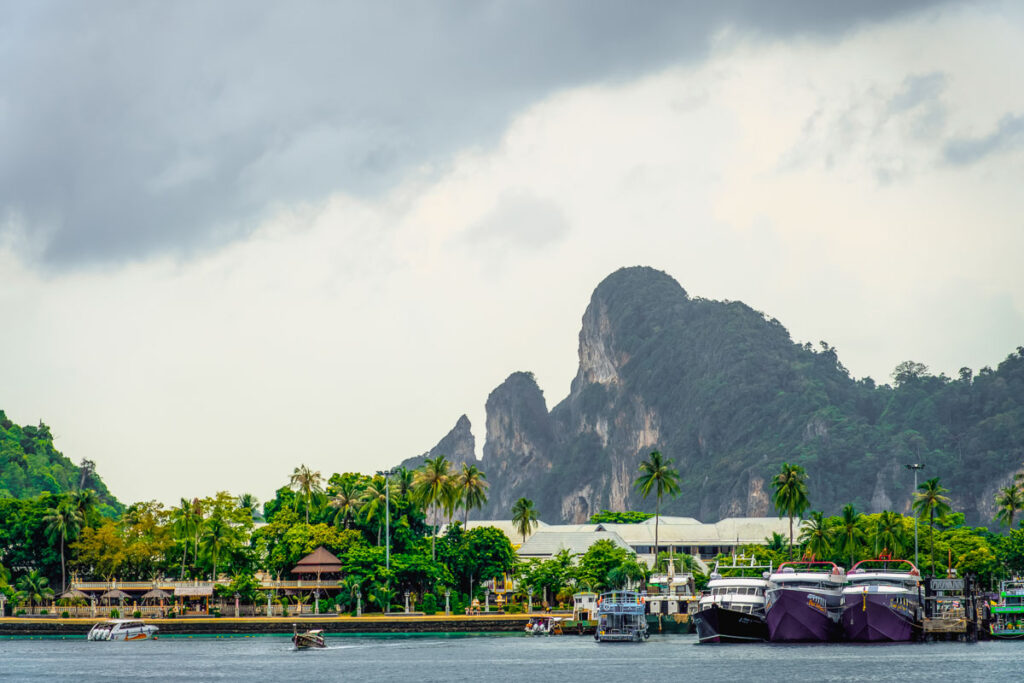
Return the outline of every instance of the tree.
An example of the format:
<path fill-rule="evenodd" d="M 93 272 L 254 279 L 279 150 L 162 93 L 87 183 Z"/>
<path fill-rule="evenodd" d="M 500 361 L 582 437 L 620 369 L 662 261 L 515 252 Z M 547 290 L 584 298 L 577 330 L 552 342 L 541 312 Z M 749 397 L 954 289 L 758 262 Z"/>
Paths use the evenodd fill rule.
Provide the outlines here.
<path fill-rule="evenodd" d="M 772 532 L 771 536 L 764 539 L 766 548 L 775 552 L 782 552 L 786 547 L 786 538 L 784 535 L 777 532 Z"/>
<path fill-rule="evenodd" d="M 936 477 L 929 479 L 918 486 L 919 492 L 915 494 L 915 499 L 912 506 L 921 518 L 927 516 L 929 520 L 931 543 L 931 567 L 933 577 L 935 573 L 935 552 L 934 521 L 936 514 L 941 518 L 950 513 L 949 498 L 941 494 L 947 493 L 948 489 L 943 488 L 940 483 L 940 479 Z"/>
<path fill-rule="evenodd" d="M 37 569 L 33 569 L 28 573 L 20 577 L 16 582 L 16 588 L 18 589 L 21 599 L 29 601 L 30 606 L 42 603 L 53 598 L 54 592 L 49 586 L 49 580 L 44 576 Z"/>
<path fill-rule="evenodd" d="M 237 497 L 237 504 L 239 508 L 246 511 L 250 519 L 255 520 L 260 518 L 258 499 L 251 493 L 243 493 Z"/>
<path fill-rule="evenodd" d="M 203 523 L 201 539 L 201 547 L 210 557 L 212 561 L 212 580 L 216 582 L 218 561 L 222 552 L 226 549 L 232 547 L 237 541 L 237 533 L 228 520 L 218 514 L 214 514 Z"/>
<path fill-rule="evenodd" d="M 343 480 L 337 490 L 336 494 L 330 498 L 328 502 L 329 506 L 335 510 L 334 521 L 335 525 L 348 529 L 352 519 L 360 511 L 361 501 L 360 493 L 352 480 Z"/>
<path fill-rule="evenodd" d="M 178 540 L 182 542 L 183 548 L 180 572 L 180 577 L 183 581 L 187 562 L 188 548 L 198 532 L 197 523 L 193 511 L 192 503 L 187 498 L 181 498 L 179 506 L 172 509 L 170 515 L 173 533 Z"/>
<path fill-rule="evenodd" d="M 300 494 L 306 505 L 305 515 L 307 525 L 309 522 L 309 511 L 312 504 L 313 494 L 322 492 L 322 477 L 320 471 L 313 471 L 307 466 L 303 464 L 295 468 L 290 478 L 289 486 Z"/>
<path fill-rule="evenodd" d="M 468 526 L 469 509 L 480 508 L 487 502 L 487 488 L 486 475 L 474 465 L 469 465 L 464 463 L 456 484 L 460 492 L 462 503 L 465 513 L 464 526 Z"/>
<path fill-rule="evenodd" d="M 784 463 L 779 472 L 773 479 L 773 503 L 780 517 L 788 515 L 790 530 L 790 559 L 792 559 L 793 535 L 793 517 L 801 517 L 809 505 L 806 482 L 808 477 L 802 466 Z"/>
<path fill-rule="evenodd" d="M 65 552 L 66 540 L 73 539 L 77 536 L 82 524 L 82 518 L 80 512 L 68 500 L 48 510 L 44 520 L 46 525 L 47 535 L 52 541 L 59 538 L 61 562 L 61 591 L 66 590 Z"/>
<path fill-rule="evenodd" d="M 360 499 L 362 516 L 367 524 L 375 524 L 377 531 L 377 545 L 380 545 L 381 530 L 387 514 L 385 509 L 388 502 L 388 492 L 386 488 L 387 484 L 383 476 L 378 475 L 374 477 L 364 490 Z"/>
<path fill-rule="evenodd" d="M 904 554 L 907 541 L 907 535 L 903 516 L 893 511 L 883 511 L 878 517 L 872 535 L 875 553 L 880 554 L 886 550 L 898 557 Z"/>
<path fill-rule="evenodd" d="M 673 496 L 678 495 L 680 489 L 678 482 L 679 473 L 671 467 L 673 460 L 664 460 L 662 454 L 658 451 L 653 451 L 647 460 L 640 463 L 639 469 L 641 473 L 635 484 L 645 500 L 653 489 L 656 495 L 655 530 L 655 539 L 654 552 L 655 558 L 659 549 L 659 533 L 660 505 L 663 495 L 667 493 Z"/>
<path fill-rule="evenodd" d="M 520 497 L 514 504 L 512 508 L 512 521 L 514 528 L 523 536 L 523 543 L 526 543 L 526 537 L 538 523 L 538 516 L 533 501 L 524 497 Z"/>
<path fill-rule="evenodd" d="M 799 539 L 801 544 L 805 545 L 806 549 L 811 555 L 812 559 L 819 559 L 827 557 L 832 552 L 832 541 L 831 532 L 827 527 L 821 511 L 812 511 L 809 518 L 802 528 Z"/>
<path fill-rule="evenodd" d="M 450 470 L 450 464 L 444 455 L 439 455 L 434 458 L 427 458 L 423 466 L 414 476 L 414 494 L 419 503 L 426 509 L 434 508 L 435 515 L 434 519 L 436 523 L 436 508 L 445 501 L 452 484 Z M 432 559 L 436 559 L 436 552 L 435 541 L 437 533 L 435 527 L 431 540 Z"/>
<path fill-rule="evenodd" d="M 649 571 L 647 567 L 636 560 L 635 556 L 629 556 L 623 560 L 620 564 L 609 571 L 607 579 L 608 587 L 618 589 L 641 584 L 647 580 L 649 576 Z"/>
<path fill-rule="evenodd" d="M 602 539 L 593 543 L 585 554 L 581 557 L 576 571 L 580 582 L 587 582 L 598 590 L 604 590 L 610 586 L 609 579 L 612 570 L 620 566 L 632 555 L 630 551 L 608 539 Z"/>
<path fill-rule="evenodd" d="M 850 566 L 854 565 L 854 559 L 856 552 L 864 543 L 864 534 L 860 526 L 860 516 L 851 503 L 843 507 L 839 529 L 839 549 L 844 555 L 849 557 Z"/>
<path fill-rule="evenodd" d="M 1017 512 L 1024 508 L 1024 492 L 1022 492 L 1019 484 L 1016 481 L 1010 486 L 1000 489 L 995 498 L 997 509 L 996 519 L 1000 524 L 1004 524 L 1013 530 L 1014 518 Z"/>

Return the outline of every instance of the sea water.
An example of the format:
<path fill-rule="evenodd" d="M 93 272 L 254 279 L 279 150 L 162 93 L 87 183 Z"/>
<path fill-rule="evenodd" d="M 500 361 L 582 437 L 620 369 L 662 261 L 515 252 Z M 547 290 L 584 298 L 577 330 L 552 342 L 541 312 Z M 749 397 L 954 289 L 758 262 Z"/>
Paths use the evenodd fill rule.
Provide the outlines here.
<path fill-rule="evenodd" d="M 286 681 L 489 681 L 523 683 L 542 681 L 573 682 L 617 681 L 637 683 L 660 681 L 931 681 L 1024 681 L 1024 642 L 934 643 L 875 645 L 834 644 L 822 645 L 744 644 L 736 645 L 697 645 L 695 635 L 653 635 L 647 643 L 597 644 L 592 637 L 481 634 L 460 636 L 327 636 L 328 649 L 295 651 L 288 637 L 169 637 L 143 642 L 90 642 L 80 639 L 0 639 L 0 680 L 23 681 Z"/>

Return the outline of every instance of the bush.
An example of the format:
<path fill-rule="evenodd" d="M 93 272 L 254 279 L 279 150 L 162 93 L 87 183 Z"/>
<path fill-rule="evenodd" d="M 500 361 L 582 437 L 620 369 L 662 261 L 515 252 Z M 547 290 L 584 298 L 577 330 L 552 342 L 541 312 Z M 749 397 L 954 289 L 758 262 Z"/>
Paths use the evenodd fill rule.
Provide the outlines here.
<path fill-rule="evenodd" d="M 517 604 L 513 604 L 508 606 L 506 611 L 510 614 L 518 614 L 523 612 L 523 607 Z"/>
<path fill-rule="evenodd" d="M 63 612 L 62 610 L 61 615 L 60 615 L 62 619 L 66 619 L 70 617 L 69 611 L 65 610 Z"/>
<path fill-rule="evenodd" d="M 41 610 L 40 611 L 40 615 L 48 615 L 48 613 L 49 613 L 47 609 L 43 609 Z"/>
<path fill-rule="evenodd" d="M 133 613 L 133 618 L 138 619 L 142 617 L 142 614 L 140 610 L 135 610 Z"/>
<path fill-rule="evenodd" d="M 115 619 L 120 618 L 120 614 L 118 610 L 116 609 L 111 609 L 110 614 L 109 613 L 110 618 Z"/>
<path fill-rule="evenodd" d="M 209 609 L 210 616 L 215 617 L 220 617 L 221 615 L 221 611 L 219 607 L 213 607 Z"/>
<path fill-rule="evenodd" d="M 425 593 L 422 597 L 419 607 L 424 614 L 431 615 L 436 613 L 438 609 L 437 602 L 437 597 L 432 593 Z"/>
<path fill-rule="evenodd" d="M 171 610 L 167 612 L 166 617 L 171 619 L 175 618 L 177 614 L 174 610 Z"/>
<path fill-rule="evenodd" d="M 22 616 L 26 614 L 26 610 L 22 609 L 20 609 L 16 611 L 15 616 Z"/>

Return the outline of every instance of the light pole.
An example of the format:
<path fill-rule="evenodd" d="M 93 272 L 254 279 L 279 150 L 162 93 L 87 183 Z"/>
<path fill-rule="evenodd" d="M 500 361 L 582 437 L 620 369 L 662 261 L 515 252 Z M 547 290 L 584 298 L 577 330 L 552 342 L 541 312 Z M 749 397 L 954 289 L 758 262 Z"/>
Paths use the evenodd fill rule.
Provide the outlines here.
<path fill-rule="evenodd" d="M 389 534 L 390 514 L 389 489 L 390 477 L 394 474 L 394 470 L 377 471 L 377 474 L 385 476 L 386 508 L 386 569 L 390 571 L 390 538 Z"/>
<path fill-rule="evenodd" d="M 918 484 L 917 479 L 917 472 L 926 466 L 922 463 L 915 463 L 913 464 L 906 464 L 905 467 L 909 470 L 913 470 L 914 474 L 914 493 L 916 494 Z M 916 513 L 914 516 L 915 525 L 914 523 L 915 539 L 915 566 L 918 566 L 918 521 Z"/>

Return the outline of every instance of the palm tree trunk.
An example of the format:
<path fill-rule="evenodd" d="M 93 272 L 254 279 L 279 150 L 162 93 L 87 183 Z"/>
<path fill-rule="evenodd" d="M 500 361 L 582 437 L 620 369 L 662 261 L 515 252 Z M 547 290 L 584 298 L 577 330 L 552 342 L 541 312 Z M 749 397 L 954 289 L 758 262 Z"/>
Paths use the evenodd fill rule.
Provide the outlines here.
<path fill-rule="evenodd" d="M 792 560 L 793 558 L 793 517 L 791 514 L 789 517 L 790 538 L 789 551 L 789 559 Z"/>
<path fill-rule="evenodd" d="M 654 565 L 655 571 L 657 571 L 658 565 L 659 537 L 660 507 L 660 495 L 658 495 L 656 499 L 656 522 L 655 529 L 656 527 L 654 554 Z"/>
<path fill-rule="evenodd" d="M 436 534 L 437 530 L 435 525 L 431 525 L 432 531 L 431 543 L 432 557 L 432 561 L 436 561 L 436 553 L 435 548 Z M 436 517 L 436 505 L 434 505 L 434 513 Z"/>
<path fill-rule="evenodd" d="M 934 530 L 934 506 L 930 512 L 931 557 L 931 573 L 933 578 L 935 577 L 935 573 Z"/>
<path fill-rule="evenodd" d="M 67 590 L 66 586 L 65 573 L 65 558 L 64 549 L 65 539 L 62 533 L 61 540 L 61 552 L 62 574 L 62 593 Z"/>

